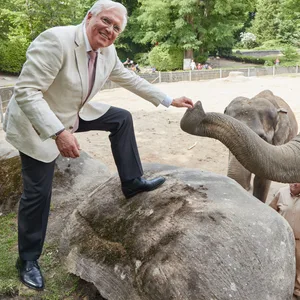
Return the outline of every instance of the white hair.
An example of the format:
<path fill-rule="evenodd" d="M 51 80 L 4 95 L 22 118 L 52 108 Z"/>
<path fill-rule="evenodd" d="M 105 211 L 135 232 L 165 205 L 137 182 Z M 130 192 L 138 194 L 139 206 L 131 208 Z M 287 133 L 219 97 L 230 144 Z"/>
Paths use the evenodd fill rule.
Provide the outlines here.
<path fill-rule="evenodd" d="M 98 0 L 98 1 L 94 3 L 94 4 L 89 10 L 86 15 L 84 19 L 84 22 L 86 22 L 87 17 L 90 12 L 93 15 L 97 15 L 102 11 L 106 10 L 115 9 L 119 11 L 123 16 L 123 22 L 121 27 L 122 31 L 125 29 L 127 22 L 127 11 L 126 7 L 121 4 L 122 3 L 112 1 L 110 0 Z"/>

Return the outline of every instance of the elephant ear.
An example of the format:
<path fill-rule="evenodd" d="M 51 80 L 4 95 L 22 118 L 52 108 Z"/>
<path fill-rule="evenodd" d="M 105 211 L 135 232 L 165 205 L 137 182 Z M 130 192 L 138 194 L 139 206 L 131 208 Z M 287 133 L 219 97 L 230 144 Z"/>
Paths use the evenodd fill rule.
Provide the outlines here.
<path fill-rule="evenodd" d="M 277 123 L 275 127 L 275 131 L 273 139 L 273 145 L 281 145 L 288 142 L 289 140 L 290 130 L 291 126 L 289 117 L 288 112 L 285 108 L 278 108 L 277 111 Z"/>

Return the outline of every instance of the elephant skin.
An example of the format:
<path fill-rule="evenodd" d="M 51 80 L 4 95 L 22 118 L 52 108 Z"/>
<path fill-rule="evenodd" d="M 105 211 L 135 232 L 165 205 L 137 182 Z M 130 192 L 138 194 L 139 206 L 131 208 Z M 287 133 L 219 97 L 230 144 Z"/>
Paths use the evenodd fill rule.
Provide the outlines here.
<path fill-rule="evenodd" d="M 243 97 L 236 97 L 226 108 L 224 113 L 242 122 L 254 131 L 257 135 L 270 144 L 277 145 L 281 145 L 288 142 L 297 135 L 298 125 L 294 114 L 288 104 L 282 99 L 276 96 L 270 90 L 265 90 L 254 97 L 250 99 Z M 235 157 L 230 152 L 229 157 L 227 176 L 235 180 L 248 191 L 250 189 L 251 173 L 241 165 Z M 267 197 L 271 181 L 255 174 L 253 184 L 253 195 L 265 203 Z"/>
<path fill-rule="evenodd" d="M 197 101 L 193 108 L 187 110 L 181 120 L 180 126 L 182 130 L 190 134 L 200 136 L 213 138 L 218 140 L 224 144 L 244 167 L 252 173 L 266 179 L 284 183 L 291 183 L 300 182 L 300 135 L 298 135 L 286 144 L 276 146 L 270 144 L 265 141 L 246 125 L 232 117 L 223 114 L 211 112 L 206 114 L 200 101 Z"/>
<path fill-rule="evenodd" d="M 94 194 L 82 202 L 73 213 L 62 235 L 60 250 L 69 271 L 89 282 L 93 282 L 103 297 L 108 300 L 206 300 L 210 299 L 255 300 L 280 300 L 292 298 L 295 274 L 294 247 L 293 233 L 286 220 L 275 211 L 248 193 L 238 184 L 228 177 L 194 169 L 187 169 L 158 165 L 145 166 L 146 177 L 165 176 L 167 180 L 161 187 L 154 191 L 137 195 L 129 201 L 125 199 L 121 192 L 118 176 L 112 177 Z"/>

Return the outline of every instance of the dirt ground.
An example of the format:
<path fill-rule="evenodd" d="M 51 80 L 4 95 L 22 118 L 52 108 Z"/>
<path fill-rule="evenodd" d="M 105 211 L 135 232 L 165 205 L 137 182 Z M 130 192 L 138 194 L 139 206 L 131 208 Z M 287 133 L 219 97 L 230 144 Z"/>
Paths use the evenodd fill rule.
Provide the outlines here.
<path fill-rule="evenodd" d="M 161 106 L 157 107 L 126 90 L 119 88 L 101 91 L 92 101 L 103 102 L 130 110 L 133 116 L 137 141 L 142 162 L 167 164 L 190 168 L 195 168 L 221 174 L 226 175 L 228 152 L 227 148 L 217 140 L 189 135 L 183 132 L 179 127 L 180 120 L 186 109 L 173 107 L 167 108 Z M 285 100 L 290 105 L 296 116 L 300 122 L 300 103 L 299 99 L 300 91 L 299 76 L 295 76 L 249 78 L 241 77 L 192 82 L 164 83 L 155 85 L 173 98 L 184 95 L 190 98 L 195 102 L 200 100 L 205 110 L 223 113 L 225 108 L 235 97 L 242 96 L 251 98 L 263 90 L 268 89 Z M 113 173 L 117 171 L 111 153 L 107 132 L 92 132 L 76 134 L 82 149 L 95 158 L 100 160 L 108 166 Z M 272 198 L 274 194 L 283 184 L 272 182 L 268 200 Z M 0 140 L 4 139 L 4 132 L 0 128 Z"/>

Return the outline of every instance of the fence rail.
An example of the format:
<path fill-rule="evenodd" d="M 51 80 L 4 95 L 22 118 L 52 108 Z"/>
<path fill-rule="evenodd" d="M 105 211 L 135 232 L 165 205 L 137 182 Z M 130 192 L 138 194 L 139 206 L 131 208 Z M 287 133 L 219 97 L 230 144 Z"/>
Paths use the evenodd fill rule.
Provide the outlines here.
<path fill-rule="evenodd" d="M 151 83 L 173 82 L 186 81 L 191 81 L 208 80 L 228 77 L 230 72 L 242 72 L 245 77 L 262 76 L 272 75 L 291 74 L 299 74 L 299 66 L 294 66 L 290 67 L 272 66 L 274 67 L 244 68 L 220 69 L 206 70 L 202 70 L 171 72 L 166 72 L 144 73 L 138 75 Z M 9 87 L 0 87 L 0 120 L 2 124 L 3 122 L 4 114 L 10 98 L 13 92 L 13 86 Z M 110 89 L 119 87 L 120 86 L 111 81 L 107 81 L 102 89 Z"/>

